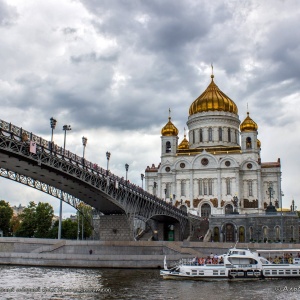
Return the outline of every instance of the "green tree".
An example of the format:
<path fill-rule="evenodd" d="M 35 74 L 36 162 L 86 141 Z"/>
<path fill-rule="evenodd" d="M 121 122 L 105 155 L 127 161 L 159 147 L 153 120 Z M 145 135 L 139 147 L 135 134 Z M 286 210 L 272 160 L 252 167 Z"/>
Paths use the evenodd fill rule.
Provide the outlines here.
<path fill-rule="evenodd" d="M 16 232 L 20 226 L 20 217 L 17 215 L 13 215 L 11 219 L 11 222 L 10 222 L 12 234 L 14 237 L 16 234 Z"/>
<path fill-rule="evenodd" d="M 40 202 L 37 206 L 34 202 L 30 202 L 28 206 L 23 211 L 19 216 L 20 220 L 20 224 L 17 230 L 15 235 L 19 237 L 30 237 L 45 238 L 49 237 L 50 231 L 52 225 L 52 221 L 54 214 L 53 207 L 49 204 Z"/>
<path fill-rule="evenodd" d="M 48 238 L 49 236 L 49 232 L 51 228 L 54 215 L 54 211 L 52 206 L 48 203 L 45 203 L 39 202 L 36 208 L 35 220 L 36 224 L 36 228 L 34 236 L 37 238 Z"/>
<path fill-rule="evenodd" d="M 93 228 L 91 227 L 93 215 L 92 217 L 92 207 L 81 202 L 78 206 L 78 207 L 80 211 L 81 212 L 77 211 L 77 221 L 78 219 L 78 214 L 79 216 L 79 225 L 80 235 L 79 237 L 81 240 L 82 236 L 82 221 L 83 219 L 83 223 L 84 239 L 85 239 L 91 236 L 92 234 Z"/>
<path fill-rule="evenodd" d="M 67 219 L 62 221 L 62 225 L 61 238 L 66 239 L 77 239 L 77 228 L 78 224 L 77 222 L 70 219 Z M 59 222 L 57 219 L 51 229 L 50 237 L 53 238 L 57 238 L 58 236 L 58 232 Z"/>
<path fill-rule="evenodd" d="M 9 203 L 4 201 L 5 200 L 0 200 L 0 228 L 3 232 L 3 235 L 6 236 L 11 236 L 11 230 L 10 221 L 13 215 L 13 210 L 10 206 Z"/>
<path fill-rule="evenodd" d="M 24 208 L 23 213 L 19 214 L 20 220 L 20 225 L 16 232 L 16 236 L 19 237 L 34 237 L 35 232 L 36 228 L 36 204 L 32 201 L 31 201 L 28 206 L 29 207 Z"/>

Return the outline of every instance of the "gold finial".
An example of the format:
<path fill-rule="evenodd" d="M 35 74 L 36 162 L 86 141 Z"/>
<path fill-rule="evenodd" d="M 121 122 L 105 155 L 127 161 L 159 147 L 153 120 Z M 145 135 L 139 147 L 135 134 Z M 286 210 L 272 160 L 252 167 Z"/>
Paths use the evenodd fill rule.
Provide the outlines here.
<path fill-rule="evenodd" d="M 247 101 L 247 116 L 249 116 L 249 112 L 248 103 Z"/>
<path fill-rule="evenodd" d="M 212 71 L 211 78 L 213 79 L 214 78 L 213 71 L 213 63 L 211 63 L 211 67 Z"/>
<path fill-rule="evenodd" d="M 184 126 L 184 137 L 186 137 L 186 128 Z"/>

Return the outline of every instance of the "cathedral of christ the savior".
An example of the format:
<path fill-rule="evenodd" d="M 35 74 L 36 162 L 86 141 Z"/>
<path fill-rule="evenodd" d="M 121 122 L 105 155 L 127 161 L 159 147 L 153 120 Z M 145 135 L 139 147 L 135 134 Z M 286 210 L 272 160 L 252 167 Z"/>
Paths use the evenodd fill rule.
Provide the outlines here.
<path fill-rule="evenodd" d="M 188 138 L 185 132 L 183 140 L 179 143 L 178 130 L 172 121 L 170 114 L 168 121 L 161 131 L 161 162 L 157 165 L 148 166 L 145 171 L 145 187 L 147 191 L 184 210 L 191 214 L 212 220 L 213 216 L 218 217 L 217 232 L 225 231 L 227 225 L 223 218 L 237 214 L 241 217 L 253 214 L 264 215 L 269 211 L 274 214 L 281 203 L 281 169 L 280 158 L 273 162 L 263 162 L 260 155 L 261 151 L 261 143 L 258 137 L 258 126 L 247 111 L 247 117 L 241 122 L 239 118 L 237 104 L 218 88 L 214 81 L 214 75 L 211 75 L 211 82 L 203 93 L 190 105 L 187 123 L 188 131 Z M 233 232 L 239 230 L 238 225 L 232 222 Z M 249 230 L 248 226 L 244 225 L 244 231 Z M 217 228 L 211 228 L 212 232 Z"/>

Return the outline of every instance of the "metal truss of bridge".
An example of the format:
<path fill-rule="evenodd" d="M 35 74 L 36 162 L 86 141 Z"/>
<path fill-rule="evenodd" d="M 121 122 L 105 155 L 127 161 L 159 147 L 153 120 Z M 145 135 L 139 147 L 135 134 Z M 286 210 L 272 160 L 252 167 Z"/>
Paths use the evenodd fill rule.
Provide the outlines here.
<path fill-rule="evenodd" d="M 29 186 L 49 194 L 71 205 L 77 209 L 80 200 L 104 214 L 126 214 L 129 219 L 132 227 L 133 219 L 137 218 L 146 221 L 151 220 L 155 220 L 159 222 L 177 222 L 180 226 L 180 235 L 182 240 L 188 227 L 189 218 L 186 212 L 179 209 L 148 193 L 139 187 L 129 183 L 94 164 L 56 145 L 21 128 L 1 120 L 0 121 L 0 174 L 1 176 Z M 30 141 L 35 142 L 35 153 L 30 152 Z"/>

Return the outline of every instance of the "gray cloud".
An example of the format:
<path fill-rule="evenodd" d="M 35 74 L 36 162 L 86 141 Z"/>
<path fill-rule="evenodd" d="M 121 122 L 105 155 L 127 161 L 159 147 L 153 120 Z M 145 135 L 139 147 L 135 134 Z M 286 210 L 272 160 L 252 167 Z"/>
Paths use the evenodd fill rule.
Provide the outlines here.
<path fill-rule="evenodd" d="M 140 183 L 140 174 L 146 166 L 160 161 L 160 131 L 167 121 L 170 107 L 173 122 L 178 128 L 182 139 L 190 105 L 210 83 L 211 63 L 214 64 L 215 83 L 238 105 L 241 122 L 246 115 L 247 102 L 251 117 L 259 124 L 259 135 L 263 149 L 263 160 L 274 160 L 280 155 L 284 164 L 284 184 L 289 193 L 300 197 L 300 193 L 292 184 L 292 175 L 300 173 L 293 168 L 299 161 L 297 154 L 287 156 L 284 144 L 298 148 L 299 141 L 295 141 L 294 133 L 299 127 L 300 112 L 297 105 L 300 92 L 299 56 L 300 38 L 298 29 L 300 9 L 296 0 L 278 1 L 199 1 L 193 0 L 171 1 L 96 1 L 44 1 L 40 3 L 14 6 L 8 1 L 0 0 L 0 53 L 1 63 L 0 86 L 0 118 L 12 122 L 46 138 L 50 136 L 49 117 L 54 116 L 59 122 L 54 135 L 58 143 L 63 141 L 62 124 L 72 124 L 72 131 L 68 136 L 68 147 L 73 151 L 82 152 L 81 135 L 89 137 L 87 152 L 89 159 L 105 165 L 105 151 L 112 151 L 112 168 L 118 174 L 122 174 L 124 163 L 129 162 L 131 180 Z"/>

